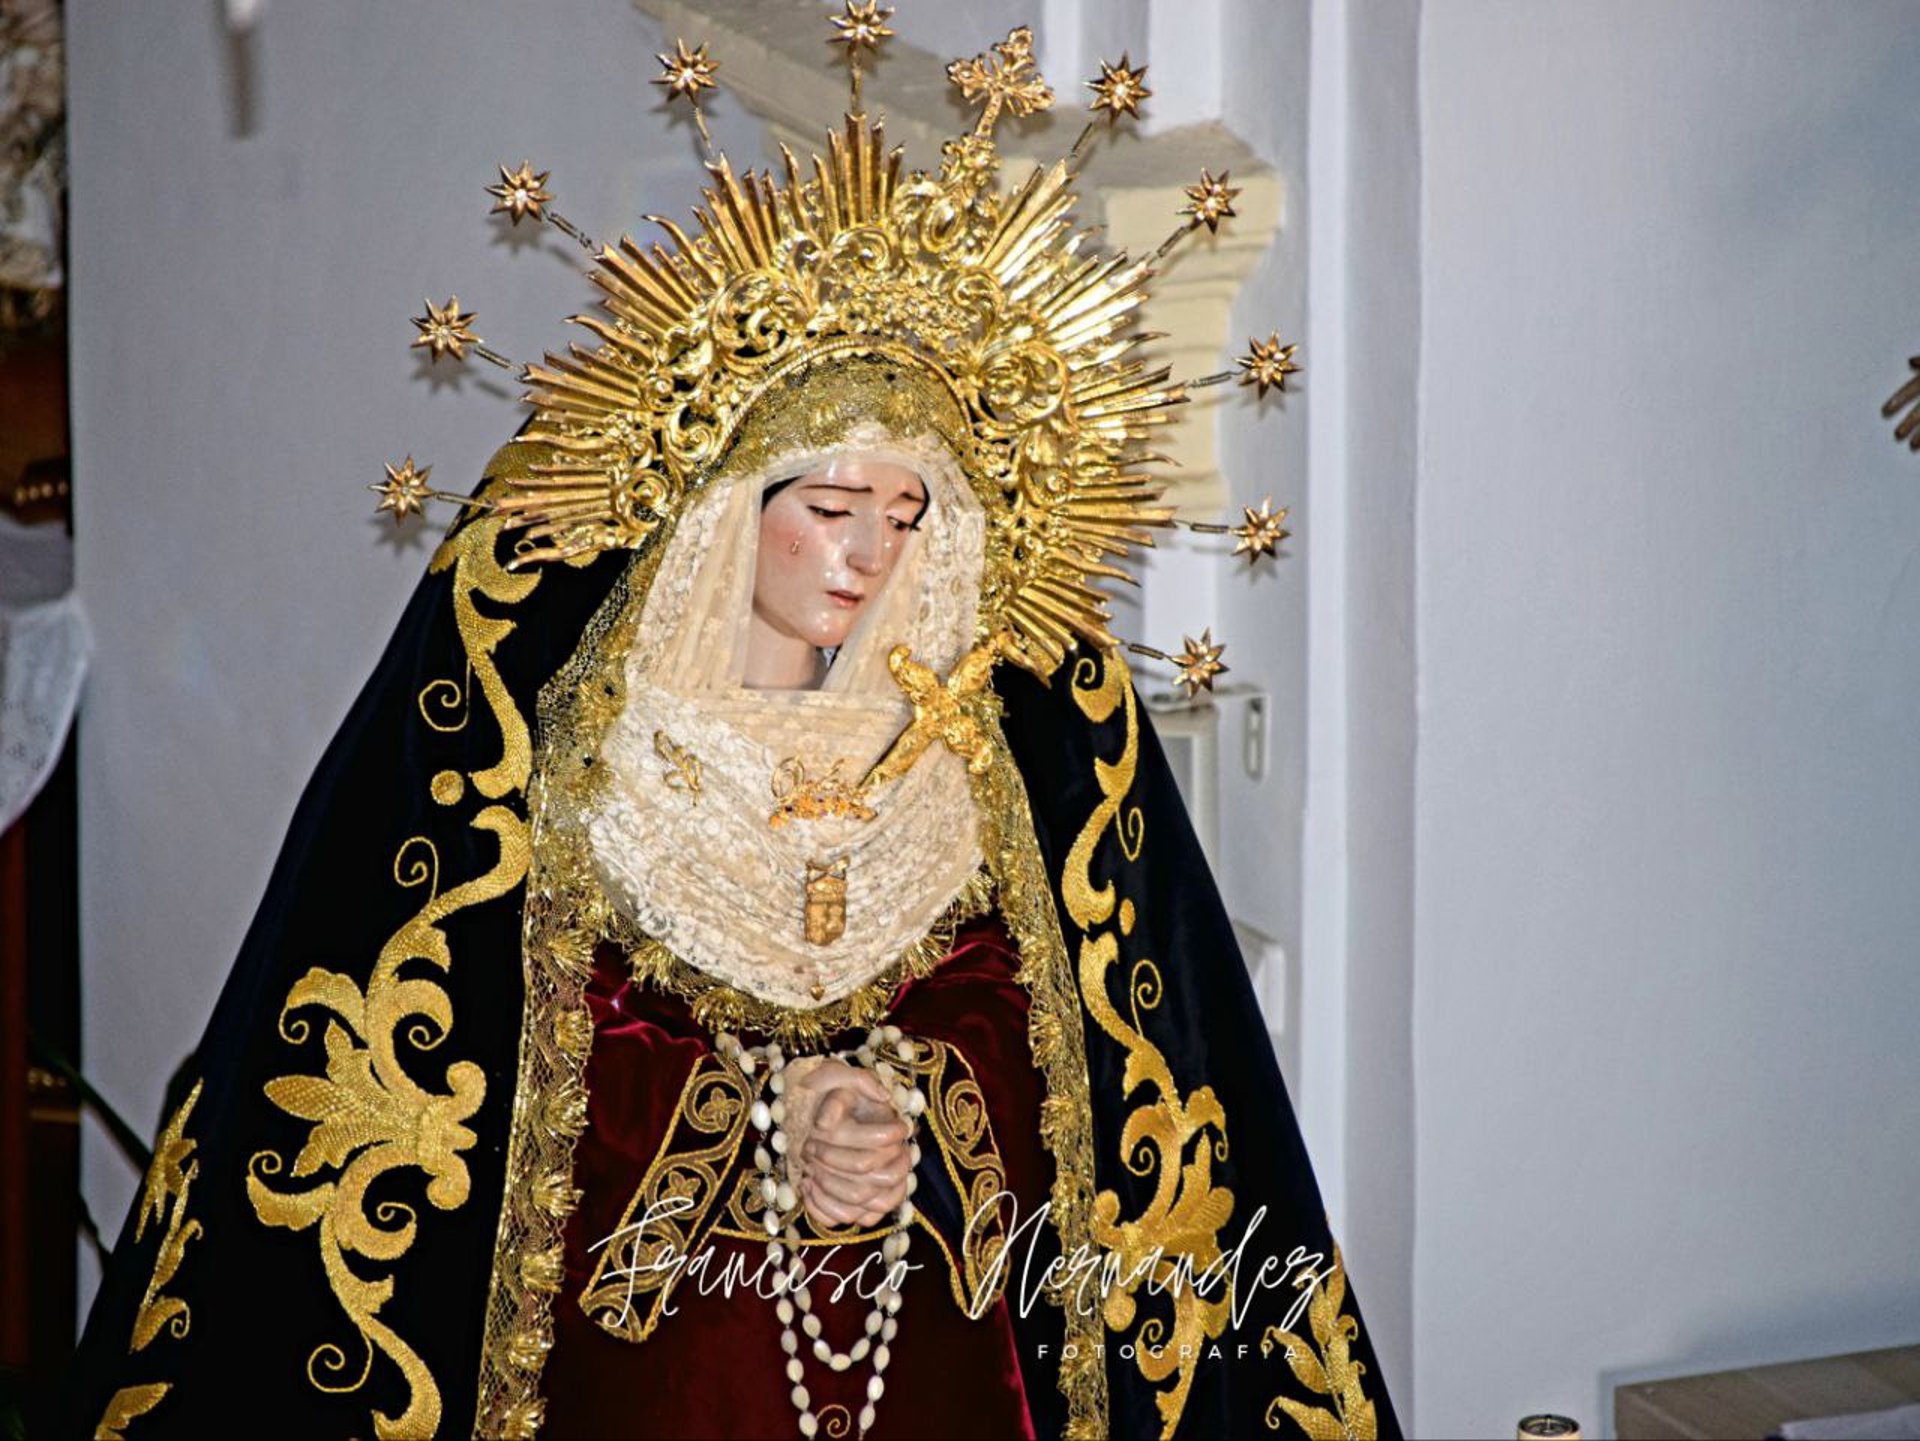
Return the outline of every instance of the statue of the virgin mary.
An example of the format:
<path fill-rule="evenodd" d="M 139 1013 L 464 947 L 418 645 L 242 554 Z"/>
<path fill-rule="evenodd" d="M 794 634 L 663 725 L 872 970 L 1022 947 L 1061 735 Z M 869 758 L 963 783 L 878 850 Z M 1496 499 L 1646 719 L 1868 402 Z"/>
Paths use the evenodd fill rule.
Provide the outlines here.
<path fill-rule="evenodd" d="M 903 175 L 873 124 L 853 115 L 806 180 L 716 174 L 695 236 L 601 252 L 599 346 L 533 369 L 535 418 L 490 464 L 312 781 L 92 1313 L 62 1424 L 77 1436 L 812 1437 L 1398 1435 L 1395 1417 L 1226 917 L 1093 586 L 1166 513 L 1135 466 L 1179 389 L 1129 355 L 1146 266 L 1077 254 L 1064 165 L 999 193 L 989 114 L 932 175 Z"/>

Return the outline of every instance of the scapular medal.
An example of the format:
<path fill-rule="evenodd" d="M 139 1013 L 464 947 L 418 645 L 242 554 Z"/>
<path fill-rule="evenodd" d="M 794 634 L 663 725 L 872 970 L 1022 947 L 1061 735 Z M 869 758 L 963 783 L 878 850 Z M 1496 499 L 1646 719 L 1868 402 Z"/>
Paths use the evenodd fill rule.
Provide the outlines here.
<path fill-rule="evenodd" d="M 825 863 L 809 860 L 806 864 L 804 930 L 806 940 L 813 945 L 829 945 L 841 937 L 845 929 L 848 860 L 844 857 Z"/>

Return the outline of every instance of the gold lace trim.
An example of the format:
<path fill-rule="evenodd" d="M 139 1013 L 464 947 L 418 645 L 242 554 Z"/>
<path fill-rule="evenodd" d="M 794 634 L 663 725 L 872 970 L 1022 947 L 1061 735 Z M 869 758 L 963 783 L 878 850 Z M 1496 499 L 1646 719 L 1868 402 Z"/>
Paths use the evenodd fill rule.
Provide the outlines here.
<path fill-rule="evenodd" d="M 1066 1258 L 1091 1257 L 1094 1160 L 1092 1112 L 1081 999 L 1067 953 L 1046 866 L 1040 852 L 1025 787 L 998 724 L 998 702 L 989 691 L 985 705 L 990 762 L 972 781 L 981 825 L 981 849 L 993 870 L 1000 913 L 1020 957 L 1018 978 L 1030 994 L 1029 1041 L 1034 1063 L 1046 1086 L 1040 1109 L 1040 1138 L 1056 1161 L 1049 1213 Z M 1046 1297 L 1063 1307 L 1065 1354 L 1058 1365 L 1057 1384 L 1067 1403 L 1066 1437 L 1088 1441 L 1108 1434 L 1108 1386 L 1101 1353 L 1102 1333 L 1098 1314 L 1050 1288 Z"/>

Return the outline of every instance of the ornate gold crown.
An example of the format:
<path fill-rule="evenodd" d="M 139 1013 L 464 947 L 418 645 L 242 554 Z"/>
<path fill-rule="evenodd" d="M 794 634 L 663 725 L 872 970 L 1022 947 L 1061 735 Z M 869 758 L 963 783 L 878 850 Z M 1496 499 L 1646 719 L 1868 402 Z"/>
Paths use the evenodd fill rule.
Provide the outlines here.
<path fill-rule="evenodd" d="M 1068 155 L 1002 190 L 992 128 L 1002 113 L 1027 115 L 1053 104 L 1023 27 L 982 55 L 949 66 L 949 79 L 982 110 L 974 129 L 946 142 L 938 172 L 908 171 L 860 106 L 860 54 L 888 37 L 887 10 L 851 4 L 832 22 L 853 66 L 853 111 L 805 166 L 783 147 L 781 174 L 739 171 L 717 156 L 691 231 L 652 216 L 666 243 L 596 245 L 552 208 L 544 171 L 501 169 L 495 211 L 554 224 L 593 252 L 603 314 L 574 316 L 597 340 L 523 370 L 535 416 L 523 438 L 551 448 L 553 459 L 493 503 L 527 536 L 522 563 L 639 546 L 701 486 L 762 410 L 877 366 L 908 390 L 955 450 L 989 517 L 979 629 L 1005 654 L 1045 678 L 1079 638 L 1105 650 L 1118 647 L 1101 581 L 1132 579 L 1119 563 L 1175 518 L 1150 474 L 1146 442 L 1193 386 L 1231 381 L 1283 389 L 1296 347 L 1256 341 L 1237 369 L 1181 385 L 1142 358 L 1138 315 L 1152 274 L 1181 236 L 1232 217 L 1234 188 L 1204 170 L 1175 233 L 1146 261 L 1100 250 L 1072 218 L 1077 163 L 1103 112 L 1109 124 L 1148 96 L 1144 70 L 1102 63 L 1090 120 Z M 429 354 L 512 363 L 483 346 L 455 297 L 413 321 Z M 719 67 L 683 42 L 661 59 L 666 92 L 697 107 Z M 1233 554 L 1272 555 L 1286 514 L 1265 504 L 1238 526 L 1188 524 L 1240 537 Z M 397 520 L 436 497 L 410 459 L 374 488 Z M 1139 644 L 1129 648 L 1175 663 L 1191 695 L 1223 669 L 1207 635 L 1175 657 Z"/>

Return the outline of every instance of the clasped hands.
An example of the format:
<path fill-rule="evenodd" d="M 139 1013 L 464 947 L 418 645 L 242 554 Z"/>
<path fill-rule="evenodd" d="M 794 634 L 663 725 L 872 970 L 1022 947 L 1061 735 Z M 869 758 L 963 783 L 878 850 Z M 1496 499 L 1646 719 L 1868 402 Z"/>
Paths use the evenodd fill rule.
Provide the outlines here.
<path fill-rule="evenodd" d="M 788 1171 L 796 1193 L 817 1227 L 872 1226 L 890 1217 L 908 1195 L 910 1128 L 891 1103 L 886 1086 L 874 1074 L 831 1057 L 805 1057 L 788 1064 L 785 1091 Z"/>

